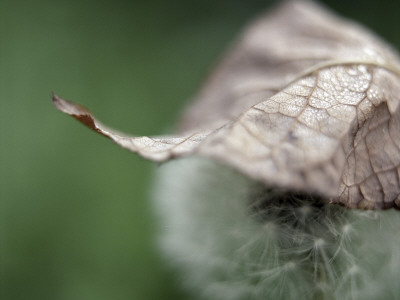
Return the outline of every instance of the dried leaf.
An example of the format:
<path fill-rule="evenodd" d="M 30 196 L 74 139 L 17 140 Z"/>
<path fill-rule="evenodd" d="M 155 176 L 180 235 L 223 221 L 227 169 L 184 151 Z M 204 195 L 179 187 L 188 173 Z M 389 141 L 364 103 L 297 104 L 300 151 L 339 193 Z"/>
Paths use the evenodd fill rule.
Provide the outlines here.
<path fill-rule="evenodd" d="M 180 125 L 180 134 L 175 136 L 153 137 L 129 137 L 102 126 L 86 108 L 53 95 L 53 102 L 59 110 L 73 116 L 92 129 L 111 139 L 116 143 L 148 159 L 159 162 L 186 155 L 199 154 L 227 163 L 249 176 L 268 185 L 319 194 L 333 203 L 339 203 L 352 208 L 376 209 L 381 208 L 400 207 L 400 63 L 398 55 L 384 42 L 358 25 L 333 15 L 312 2 L 295 1 L 284 3 L 273 11 L 252 23 L 206 83 L 193 103 L 187 110 Z"/>

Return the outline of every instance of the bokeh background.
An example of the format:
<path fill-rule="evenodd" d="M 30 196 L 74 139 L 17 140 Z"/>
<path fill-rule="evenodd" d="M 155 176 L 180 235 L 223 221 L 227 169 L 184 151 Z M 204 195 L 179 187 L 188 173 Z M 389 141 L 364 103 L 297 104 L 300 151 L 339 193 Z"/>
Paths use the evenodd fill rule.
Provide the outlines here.
<path fill-rule="evenodd" d="M 166 266 L 157 250 L 155 240 L 158 223 L 152 212 L 150 197 L 152 172 L 156 167 L 88 130 L 70 118 L 56 111 L 50 101 L 50 91 L 88 106 L 106 124 L 125 132 L 142 135 L 161 134 L 171 128 L 181 109 L 194 93 L 213 65 L 246 22 L 270 6 L 272 1 L 253 0 L 249 1 L 175 0 L 164 1 L 44 0 L 30 1 L 0 0 L 0 92 L 1 158 L 0 290 L 0 298 L 6 300 L 29 299 L 79 300 L 134 299 L 189 299 L 178 287 L 178 276 Z M 339 1 L 329 0 L 324 3 L 344 15 L 364 23 L 400 49 L 399 16 L 400 6 L 397 1 Z"/>

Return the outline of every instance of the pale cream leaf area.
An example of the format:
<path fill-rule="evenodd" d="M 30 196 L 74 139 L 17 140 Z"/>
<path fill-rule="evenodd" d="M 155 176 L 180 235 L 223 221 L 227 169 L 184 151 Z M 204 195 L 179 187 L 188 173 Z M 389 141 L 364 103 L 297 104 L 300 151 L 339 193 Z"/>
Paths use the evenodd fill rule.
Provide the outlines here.
<path fill-rule="evenodd" d="M 254 179 L 268 185 L 320 195 L 332 203 L 339 203 L 351 208 L 374 209 L 400 207 L 400 61 L 397 53 L 387 44 L 359 25 L 336 16 L 312 2 L 304 1 L 289 1 L 280 5 L 248 26 L 234 46 L 224 57 L 185 112 L 179 126 L 179 133 L 173 136 L 149 137 L 131 137 L 114 131 L 100 124 L 86 108 L 53 95 L 53 102 L 59 110 L 74 117 L 89 127 L 120 145 L 150 160 L 159 162 L 188 155 L 203 155 L 227 164 Z"/>

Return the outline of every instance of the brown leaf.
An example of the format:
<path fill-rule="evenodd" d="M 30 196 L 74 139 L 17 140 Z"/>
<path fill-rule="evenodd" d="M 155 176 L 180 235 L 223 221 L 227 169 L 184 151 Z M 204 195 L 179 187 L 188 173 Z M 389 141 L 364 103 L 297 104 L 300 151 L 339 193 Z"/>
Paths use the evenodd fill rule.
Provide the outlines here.
<path fill-rule="evenodd" d="M 176 157 L 193 154 L 200 154 L 226 163 L 251 177 L 268 185 L 320 194 L 333 203 L 340 203 L 352 208 L 366 208 L 370 209 L 400 207 L 400 59 L 389 46 L 358 25 L 334 16 L 311 2 L 295 1 L 287 2 L 253 23 L 249 27 L 209 79 L 184 115 L 180 128 L 181 134 L 169 137 L 130 137 L 113 131 L 100 124 L 87 109 L 53 95 L 53 102 L 59 110 L 73 116 L 92 129 L 111 139 L 116 143 L 153 161 L 163 161 Z"/>
<path fill-rule="evenodd" d="M 172 158 L 182 156 L 192 152 L 202 142 L 204 138 L 211 134 L 208 132 L 194 133 L 188 136 L 175 136 L 153 137 L 131 137 L 118 132 L 105 126 L 95 119 L 88 109 L 80 105 L 61 98 L 54 94 L 53 93 L 52 98 L 53 103 L 58 110 L 72 116 L 79 121 L 93 130 L 110 139 L 124 148 L 137 153 L 143 157 L 156 162 L 162 162 Z"/>

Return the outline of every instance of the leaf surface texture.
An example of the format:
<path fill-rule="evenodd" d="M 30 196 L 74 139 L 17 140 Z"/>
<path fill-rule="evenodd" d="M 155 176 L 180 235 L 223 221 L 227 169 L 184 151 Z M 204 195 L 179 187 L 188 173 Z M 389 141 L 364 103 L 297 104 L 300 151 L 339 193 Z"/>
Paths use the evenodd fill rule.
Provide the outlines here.
<path fill-rule="evenodd" d="M 400 63 L 398 55 L 383 41 L 357 24 L 336 16 L 312 2 L 301 1 L 283 3 L 248 26 L 232 49 L 227 53 L 185 112 L 179 125 L 179 133 L 173 136 L 151 137 L 132 137 L 117 132 L 103 125 L 84 107 L 54 95 L 53 102 L 59 110 L 73 116 L 84 124 L 118 144 L 150 160 L 160 162 L 187 155 L 203 155 L 225 163 L 254 179 L 271 186 L 314 193 L 325 197 L 329 202 L 342 204 L 351 208 L 377 209 L 382 208 L 400 207 Z"/>

